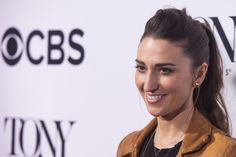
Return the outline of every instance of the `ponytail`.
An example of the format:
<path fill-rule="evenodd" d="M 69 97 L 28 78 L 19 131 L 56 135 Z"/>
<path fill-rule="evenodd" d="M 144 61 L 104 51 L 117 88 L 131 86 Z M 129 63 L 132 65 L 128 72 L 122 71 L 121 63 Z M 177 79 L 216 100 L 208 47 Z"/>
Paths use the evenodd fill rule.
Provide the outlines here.
<path fill-rule="evenodd" d="M 231 133 L 229 122 L 229 117 L 222 94 L 220 93 L 223 86 L 223 68 L 222 59 L 214 36 L 211 30 L 207 21 L 205 21 L 205 24 L 202 24 L 203 28 L 204 28 L 209 39 L 209 44 L 208 42 L 210 54 L 209 52 L 209 54 L 208 73 L 207 71 L 206 77 L 202 85 L 201 86 L 201 90 L 198 98 L 196 104 L 197 109 L 214 125 L 218 128 L 225 132 L 225 133 L 230 135 Z"/>

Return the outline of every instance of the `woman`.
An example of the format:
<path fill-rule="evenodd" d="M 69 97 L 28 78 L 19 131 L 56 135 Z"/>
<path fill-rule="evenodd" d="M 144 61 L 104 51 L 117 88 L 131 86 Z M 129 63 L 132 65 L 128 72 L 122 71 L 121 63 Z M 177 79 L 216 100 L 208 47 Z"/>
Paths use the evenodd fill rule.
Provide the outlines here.
<path fill-rule="evenodd" d="M 187 15 L 185 9 L 181 10 L 170 8 L 171 9 L 158 10 L 156 14 L 148 21 L 145 27 L 145 31 L 141 39 L 137 52 L 135 81 L 138 89 L 145 102 L 147 109 L 151 115 L 155 117 L 143 130 L 131 133 L 122 140 L 118 148 L 117 157 L 209 157 L 236 157 L 236 142 L 230 135 L 229 119 L 223 98 L 220 92 L 223 85 L 222 74 L 222 66 L 220 54 L 214 37 L 207 22 L 201 23 Z"/>

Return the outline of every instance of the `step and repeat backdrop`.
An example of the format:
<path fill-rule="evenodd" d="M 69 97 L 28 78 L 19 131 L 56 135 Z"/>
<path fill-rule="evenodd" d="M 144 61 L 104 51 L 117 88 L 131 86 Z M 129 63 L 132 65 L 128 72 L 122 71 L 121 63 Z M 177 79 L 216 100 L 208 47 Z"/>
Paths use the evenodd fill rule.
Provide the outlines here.
<path fill-rule="evenodd" d="M 224 62 L 224 77 L 225 87 L 223 92 L 231 118 L 234 138 L 236 135 L 236 56 L 235 49 L 236 5 L 235 1 L 194 0 L 190 1 L 178 0 L 174 1 L 120 0 L 115 1 L 105 0 L 96 1 L 88 0 L 42 0 L 38 1 L 26 0 L 0 0 L 0 133 L 0 157 L 110 157 L 115 156 L 119 142 L 129 132 L 140 129 L 152 118 L 147 112 L 135 86 L 134 79 L 136 50 L 146 22 L 159 8 L 165 8 L 170 6 L 180 8 L 186 7 L 189 14 L 195 17 L 203 17 L 207 19 L 213 29 L 221 50 Z"/>

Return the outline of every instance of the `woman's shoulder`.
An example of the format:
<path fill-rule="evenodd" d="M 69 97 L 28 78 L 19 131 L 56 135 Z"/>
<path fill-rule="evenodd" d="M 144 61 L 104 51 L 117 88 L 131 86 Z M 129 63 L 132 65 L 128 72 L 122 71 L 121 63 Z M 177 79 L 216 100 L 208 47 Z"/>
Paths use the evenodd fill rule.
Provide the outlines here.
<path fill-rule="evenodd" d="M 120 143 L 120 145 L 125 144 L 130 144 L 135 143 L 135 142 L 141 131 L 134 131 L 130 133 L 124 137 Z"/>
<path fill-rule="evenodd" d="M 220 130 L 214 127 L 213 126 L 212 133 L 212 145 L 214 148 L 214 149 L 219 151 L 224 152 L 224 156 L 230 157 L 232 156 L 236 156 L 236 139 L 232 137 L 227 135 Z"/>
<path fill-rule="evenodd" d="M 135 146 L 135 142 L 140 133 L 140 131 L 136 131 L 132 132 L 125 136 L 120 143 L 118 147 L 117 153 L 117 157 L 123 156 L 124 154 L 128 154 L 133 151 L 133 150 Z"/>
<path fill-rule="evenodd" d="M 222 143 L 220 142 L 229 143 L 236 144 L 236 139 L 233 137 L 225 133 L 221 130 L 212 125 L 212 135 L 215 141 L 215 142 L 219 142 Z"/>
<path fill-rule="evenodd" d="M 124 154 L 128 154 L 134 151 L 135 149 L 135 147 L 140 146 L 145 139 L 153 129 L 154 128 L 156 127 L 156 120 L 155 118 L 149 122 L 147 126 L 146 126 L 142 129 L 141 130 L 132 132 L 125 136 L 118 146 L 117 157 L 124 156 Z"/>

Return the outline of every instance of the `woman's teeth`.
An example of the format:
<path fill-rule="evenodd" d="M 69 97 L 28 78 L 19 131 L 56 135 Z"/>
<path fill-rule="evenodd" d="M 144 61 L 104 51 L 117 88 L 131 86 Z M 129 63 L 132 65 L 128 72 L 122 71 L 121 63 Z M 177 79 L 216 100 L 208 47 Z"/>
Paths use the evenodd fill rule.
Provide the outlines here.
<path fill-rule="evenodd" d="M 157 95 L 153 96 L 147 95 L 147 100 L 150 102 L 156 102 L 161 100 L 163 96 L 164 95 Z"/>

